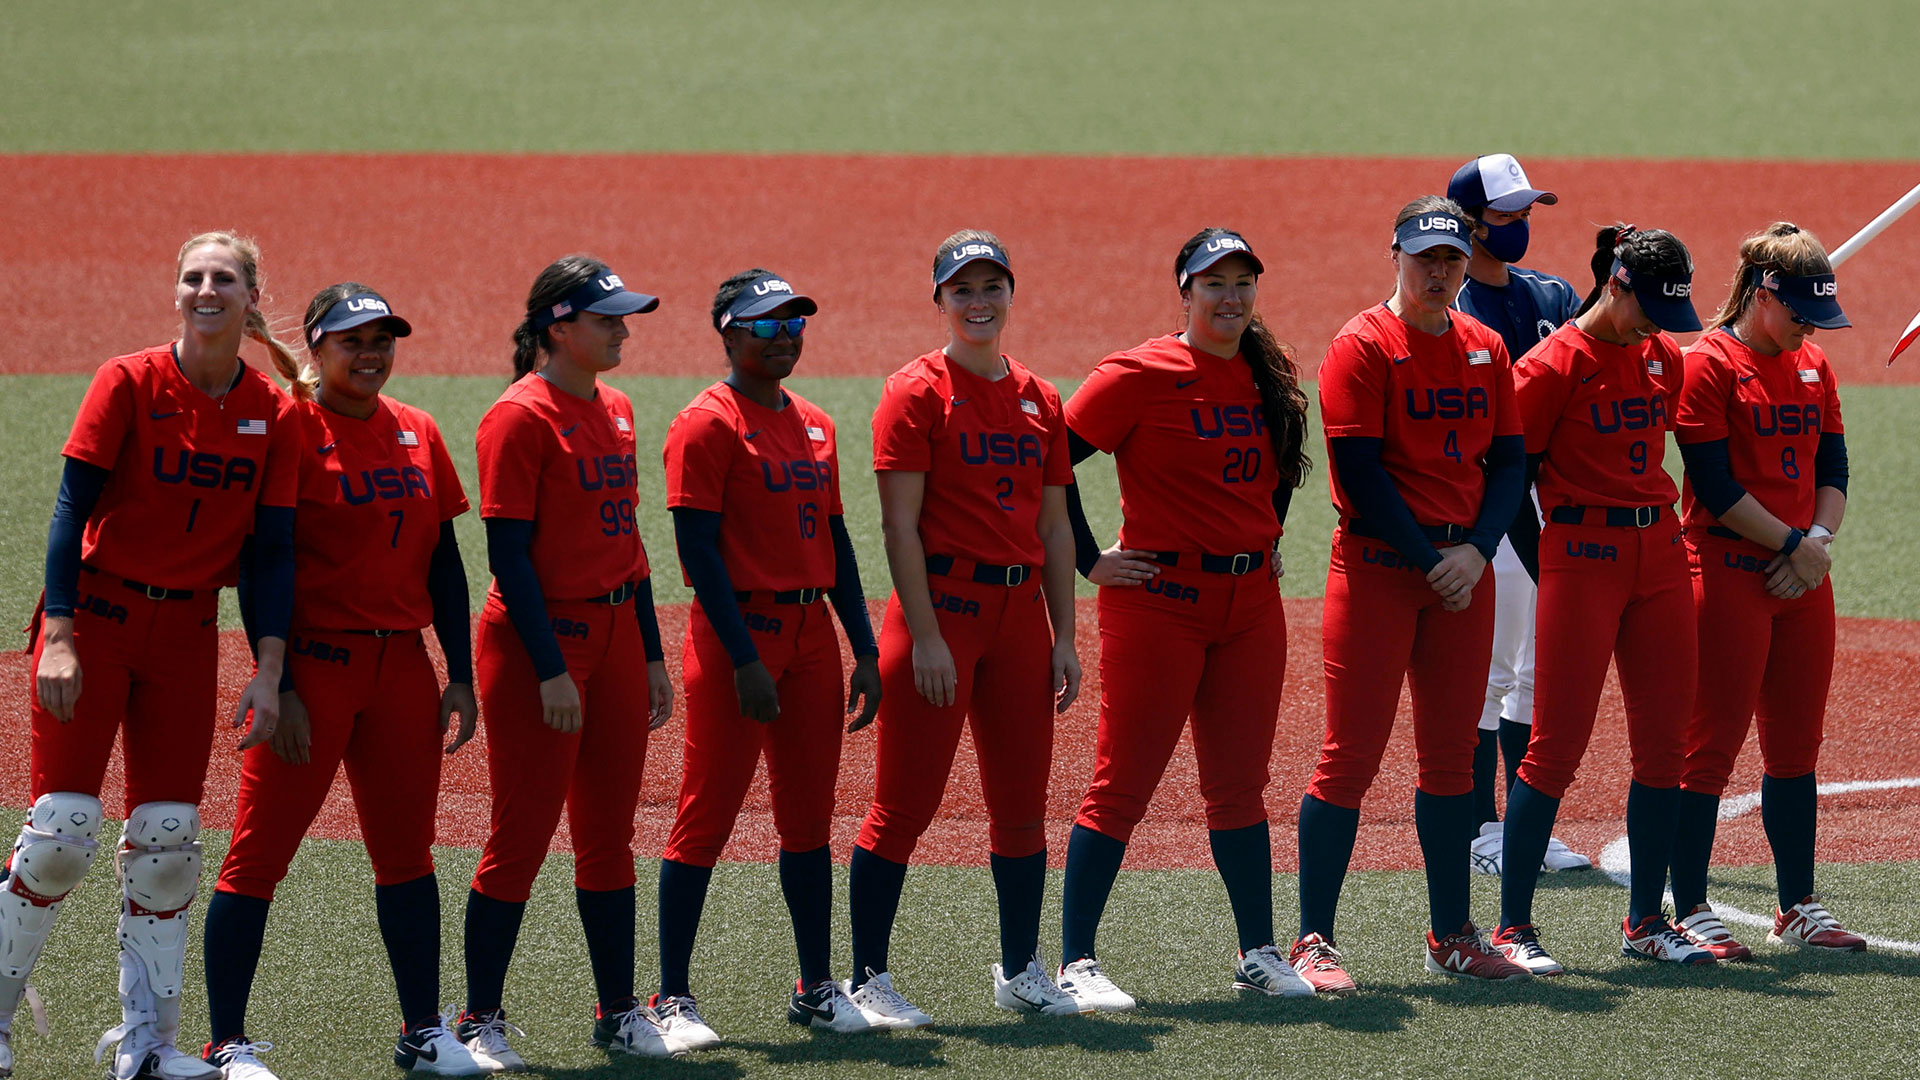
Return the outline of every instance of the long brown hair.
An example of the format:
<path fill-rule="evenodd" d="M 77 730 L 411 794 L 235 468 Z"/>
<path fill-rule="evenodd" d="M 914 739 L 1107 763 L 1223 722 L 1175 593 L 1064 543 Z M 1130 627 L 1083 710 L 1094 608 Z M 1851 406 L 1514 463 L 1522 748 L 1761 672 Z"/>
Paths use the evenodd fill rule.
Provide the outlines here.
<path fill-rule="evenodd" d="M 1612 274 L 1613 263 L 1617 260 L 1633 275 L 1650 274 L 1668 277 L 1692 273 L 1693 261 L 1686 247 L 1669 231 L 1657 229 L 1640 230 L 1629 224 L 1617 223 L 1597 230 L 1591 266 L 1595 284 L 1575 314 L 1584 314 L 1598 303 Z"/>
<path fill-rule="evenodd" d="M 560 303 L 577 288 L 586 282 L 609 272 L 607 265 L 594 257 L 583 254 L 573 254 L 559 258 L 542 270 L 531 287 L 523 320 L 513 331 L 513 382 L 535 370 L 541 352 L 552 347 L 547 328 L 536 324 L 536 315 Z M 577 313 L 570 313 L 555 321 L 572 321 Z"/>

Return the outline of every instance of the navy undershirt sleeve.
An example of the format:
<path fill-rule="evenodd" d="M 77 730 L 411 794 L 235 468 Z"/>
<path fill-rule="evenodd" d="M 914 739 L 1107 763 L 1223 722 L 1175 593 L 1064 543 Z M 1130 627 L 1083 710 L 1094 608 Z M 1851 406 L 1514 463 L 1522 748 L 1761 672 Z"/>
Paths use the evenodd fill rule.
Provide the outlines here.
<path fill-rule="evenodd" d="M 1088 576 L 1100 557 L 1101 549 L 1088 523 L 1080 497 L 1076 480 L 1065 487 L 1067 512 L 1074 539 L 1076 568 L 1083 577 Z M 1068 435 L 1070 462 L 1076 466 L 1097 452 L 1097 448 L 1069 428 Z"/>
<path fill-rule="evenodd" d="M 856 657 L 877 656 L 878 652 L 860 580 L 856 556 L 851 539 L 841 515 L 833 515 L 828 518 L 836 559 L 836 581 L 830 592 L 830 599 L 847 637 L 851 653 Z"/>
<path fill-rule="evenodd" d="M 707 619 L 737 669 L 759 659 L 735 597 L 735 590 L 717 544 L 723 515 L 717 512 L 685 508 L 673 508 L 676 544 L 680 562 Z"/>
<path fill-rule="evenodd" d="M 1290 485 L 1283 483 L 1276 486 L 1272 498 L 1272 502 L 1277 521 L 1280 526 L 1284 527 L 1295 489 Z"/>
<path fill-rule="evenodd" d="M 1381 461 L 1383 438 L 1345 436 L 1329 440 L 1330 453 L 1342 487 L 1361 518 L 1404 557 L 1424 571 L 1431 571 L 1440 561 L 1440 553 L 1427 538 Z"/>
<path fill-rule="evenodd" d="M 1469 540 L 1489 562 L 1495 557 L 1501 536 L 1506 533 L 1526 496 L 1524 436 L 1515 434 L 1493 438 L 1485 459 L 1484 468 L 1486 487 L 1478 517 Z"/>
<path fill-rule="evenodd" d="M 664 662 L 664 652 L 650 577 L 637 582 L 634 598 L 635 609 L 643 644 L 643 651 L 647 662 Z"/>
<path fill-rule="evenodd" d="M 1825 432 L 1820 435 L 1815 461 L 1815 487 L 1833 488 L 1846 494 L 1849 476 L 1848 458 L 1844 435 L 1839 432 Z"/>
<path fill-rule="evenodd" d="M 97 503 L 110 473 L 107 469 L 67 457 L 49 529 L 44 575 L 46 616 L 72 617 L 77 599 L 83 534 L 86 523 Z"/>
<path fill-rule="evenodd" d="M 291 619 L 295 576 L 294 553 L 294 509 L 287 507 L 260 506 L 256 509 L 252 553 L 252 598 L 254 640 L 270 637 L 287 638 Z"/>
<path fill-rule="evenodd" d="M 441 522 L 439 537 L 430 559 L 426 582 L 432 605 L 432 622 L 446 659 L 449 683 L 472 684 L 473 678 L 470 608 L 467 578 L 452 521 Z"/>
<path fill-rule="evenodd" d="M 1525 459 L 1522 497 L 1508 530 L 1508 538 L 1520 562 L 1536 583 L 1539 579 L 1539 550 L 1540 524 L 1532 494 L 1544 456 L 1540 454 L 1526 454 Z"/>
<path fill-rule="evenodd" d="M 1747 491 L 1733 478 L 1730 462 L 1730 446 L 1728 438 L 1705 442 L 1680 445 L 1686 475 L 1694 495 L 1711 514 L 1718 518 L 1747 495 Z"/>
<path fill-rule="evenodd" d="M 545 598 L 529 553 L 534 523 L 528 520 L 505 518 L 486 518 L 485 525 L 488 541 L 489 565 L 509 617 L 532 661 L 537 677 L 543 681 L 559 676 L 568 670 L 547 614 Z"/>

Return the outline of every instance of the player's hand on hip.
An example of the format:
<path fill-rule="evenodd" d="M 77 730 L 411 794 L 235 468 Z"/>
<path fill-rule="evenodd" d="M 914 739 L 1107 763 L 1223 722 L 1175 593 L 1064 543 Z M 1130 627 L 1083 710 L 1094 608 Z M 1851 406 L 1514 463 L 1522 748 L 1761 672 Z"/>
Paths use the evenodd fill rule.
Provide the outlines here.
<path fill-rule="evenodd" d="M 268 744 L 274 754 L 287 764 L 294 765 L 308 764 L 310 760 L 311 731 L 308 712 L 296 691 L 288 691 L 279 695 L 279 717 Z"/>
<path fill-rule="evenodd" d="M 1269 555 L 1269 562 L 1271 570 L 1271 578 L 1276 582 L 1283 578 L 1285 573 L 1280 549 L 1277 543 L 1271 549 Z"/>
<path fill-rule="evenodd" d="M 440 703 L 439 727 L 443 735 L 449 730 L 453 716 L 458 714 L 459 721 L 454 740 L 445 747 L 445 754 L 452 755 L 474 738 L 477 729 L 478 707 L 472 684 L 450 682 L 443 691 Z"/>
<path fill-rule="evenodd" d="M 580 731 L 583 723 L 582 703 L 579 690 L 567 671 L 543 681 L 539 684 L 539 691 L 544 723 L 559 732 L 569 734 Z"/>
<path fill-rule="evenodd" d="M 1123 548 L 1117 544 L 1103 552 L 1088 575 L 1088 580 L 1099 586 L 1128 587 L 1137 586 L 1159 575 L 1162 567 L 1152 559 L 1155 552 Z"/>
<path fill-rule="evenodd" d="M 742 715 L 761 724 L 769 723 L 776 719 L 780 710 L 777 686 L 771 674 L 762 661 L 757 659 L 735 669 L 735 682 Z"/>
<path fill-rule="evenodd" d="M 251 723 L 238 748 L 243 751 L 268 742 L 273 736 L 279 721 L 280 705 L 279 672 L 257 671 L 241 693 L 232 722 L 235 728 L 246 725 L 251 711 Z"/>
<path fill-rule="evenodd" d="M 849 680 L 849 695 L 846 708 L 848 715 L 854 715 L 858 707 L 858 715 L 847 727 L 847 733 L 856 732 L 870 724 L 876 716 L 881 697 L 881 680 L 879 672 L 877 655 L 856 657 L 854 668 Z"/>
<path fill-rule="evenodd" d="M 1053 644 L 1051 658 L 1052 686 L 1054 690 L 1056 714 L 1064 714 L 1078 697 L 1083 677 L 1083 672 L 1076 653 L 1074 640 L 1062 639 Z"/>
<path fill-rule="evenodd" d="M 36 673 L 36 691 L 41 705 L 63 724 L 71 720 L 82 688 L 82 673 L 73 641 L 72 618 L 45 617 L 41 627 L 43 646 Z"/>
<path fill-rule="evenodd" d="M 915 688 L 929 703 L 937 707 L 949 707 L 955 703 L 957 688 L 957 672 L 950 650 L 940 635 L 913 638 L 912 659 Z"/>
<path fill-rule="evenodd" d="M 674 688 L 664 661 L 649 661 L 647 665 L 649 700 L 649 730 L 656 730 L 665 725 L 671 717 L 674 703 Z"/>
<path fill-rule="evenodd" d="M 1484 572 L 1487 562 L 1483 554 L 1473 544 L 1458 544 L 1440 550 L 1440 561 L 1427 575 L 1428 584 L 1444 599 L 1447 610 L 1454 611 L 1462 610 L 1471 603 L 1471 591 Z"/>

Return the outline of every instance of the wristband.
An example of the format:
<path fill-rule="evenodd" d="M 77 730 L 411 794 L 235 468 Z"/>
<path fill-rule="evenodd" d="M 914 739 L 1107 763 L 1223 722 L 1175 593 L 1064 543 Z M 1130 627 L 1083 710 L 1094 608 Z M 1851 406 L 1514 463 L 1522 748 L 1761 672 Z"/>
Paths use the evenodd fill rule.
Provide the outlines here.
<path fill-rule="evenodd" d="M 1835 533 L 1823 525 L 1818 524 L 1814 524 L 1806 531 L 1806 536 L 1812 538 L 1835 537 Z"/>
<path fill-rule="evenodd" d="M 1790 556 L 1796 550 L 1806 535 L 1802 530 L 1790 527 L 1785 543 L 1779 550 L 1779 555 Z"/>

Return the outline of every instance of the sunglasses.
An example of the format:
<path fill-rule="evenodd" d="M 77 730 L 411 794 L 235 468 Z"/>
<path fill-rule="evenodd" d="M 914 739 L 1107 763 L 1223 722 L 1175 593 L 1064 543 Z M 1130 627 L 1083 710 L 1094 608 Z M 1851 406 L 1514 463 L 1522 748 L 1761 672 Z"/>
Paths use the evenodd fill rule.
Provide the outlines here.
<path fill-rule="evenodd" d="M 803 334 L 807 321 L 803 316 L 787 319 L 761 319 L 734 321 L 732 327 L 748 331 L 755 338 L 770 340 L 776 338 L 783 328 L 790 339 L 799 339 Z"/>
<path fill-rule="evenodd" d="M 1799 326 L 1813 326 L 1811 320 L 1800 317 L 1786 301 L 1775 290 L 1767 290 L 1776 303 L 1780 305 L 1789 317 L 1791 324 Z"/>

